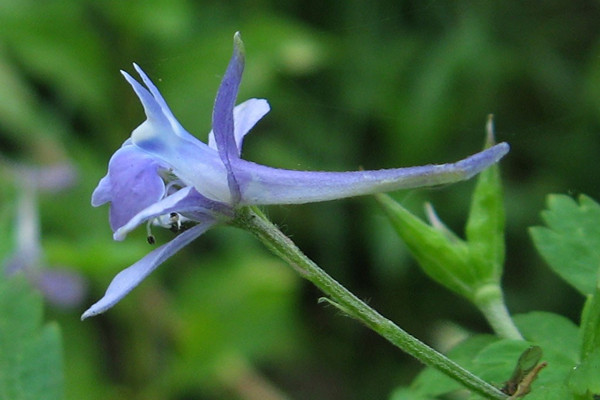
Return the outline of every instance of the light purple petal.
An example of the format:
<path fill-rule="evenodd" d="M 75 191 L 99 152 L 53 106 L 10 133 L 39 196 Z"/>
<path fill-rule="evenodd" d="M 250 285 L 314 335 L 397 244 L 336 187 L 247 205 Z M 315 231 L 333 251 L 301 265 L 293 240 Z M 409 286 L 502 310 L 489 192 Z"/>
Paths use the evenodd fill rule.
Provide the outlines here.
<path fill-rule="evenodd" d="M 234 35 L 234 50 L 222 81 L 216 96 L 213 112 L 212 124 L 215 140 L 220 157 L 227 171 L 227 178 L 233 204 L 240 200 L 240 190 L 236 178 L 231 169 L 231 161 L 239 158 L 240 151 L 237 147 L 234 132 L 234 121 L 233 112 L 244 67 L 244 61 L 243 46 L 239 32 Z"/>
<path fill-rule="evenodd" d="M 35 174 L 35 178 L 38 189 L 50 192 L 57 192 L 74 185 L 77 179 L 77 172 L 71 164 L 67 163 L 62 163 L 33 170 Z"/>
<path fill-rule="evenodd" d="M 143 209 L 161 199 L 164 195 L 165 186 L 157 171 L 161 168 L 160 162 L 156 160 L 133 145 L 129 145 L 120 148 L 113 156 L 110 161 L 108 175 L 102 179 L 92 196 L 92 205 L 96 206 L 111 201 L 110 216 L 110 227 L 115 231 Z"/>
<path fill-rule="evenodd" d="M 501 143 L 455 163 L 370 171 L 334 172 L 313 172 L 276 169 L 240 160 L 233 165 L 240 184 L 242 195 L 241 205 L 294 204 L 323 201 L 410 188 L 440 185 L 468 179 L 499 160 L 508 152 L 509 146 L 505 143 Z"/>
<path fill-rule="evenodd" d="M 200 194 L 192 187 L 186 187 L 161 200 L 150 205 L 146 208 L 142 210 L 116 231 L 113 236 L 114 239 L 119 241 L 124 240 L 127 234 L 141 224 L 153 218 L 173 212 L 182 213 L 194 213 L 199 220 L 201 215 L 203 219 L 214 219 L 214 214 L 226 215 L 231 212 L 227 206 L 210 200 Z"/>
<path fill-rule="evenodd" d="M 215 224 L 215 220 L 207 220 L 182 233 L 169 242 L 152 251 L 143 258 L 129 267 L 125 269 L 115 276 L 103 297 L 86 311 L 84 313 L 81 318 L 83 320 L 87 318 L 104 312 L 112 307 L 143 281 L 147 276 L 166 260 L 182 248 L 198 237 Z"/>
<path fill-rule="evenodd" d="M 168 120 L 171 127 L 176 134 L 185 139 L 190 140 L 194 139 L 194 136 L 187 132 L 175 117 L 161 94 L 157 88 L 145 73 L 138 65 L 134 63 L 134 67 L 142 79 L 143 82 L 150 92 L 154 100 L 159 106 L 165 118 Z M 130 79 L 126 80 L 131 84 Z M 142 98 L 139 99 L 143 102 Z"/>
<path fill-rule="evenodd" d="M 240 156 L 244 137 L 254 126 L 260 119 L 270 111 L 270 107 L 267 101 L 263 99 L 250 99 L 234 107 L 234 134 L 239 156 Z M 208 146 L 216 150 L 217 148 L 213 131 L 210 131 L 208 138 Z"/>

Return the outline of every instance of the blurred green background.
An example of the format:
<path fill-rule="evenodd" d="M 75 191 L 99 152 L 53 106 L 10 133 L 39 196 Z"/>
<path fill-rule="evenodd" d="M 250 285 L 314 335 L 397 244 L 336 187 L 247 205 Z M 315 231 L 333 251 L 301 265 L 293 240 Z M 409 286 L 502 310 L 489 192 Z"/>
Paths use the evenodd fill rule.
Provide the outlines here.
<path fill-rule="evenodd" d="M 5 169 L 14 161 L 43 167 L 68 161 L 78 170 L 78 184 L 57 194 L 40 194 L 42 241 L 47 264 L 66 266 L 89 280 L 86 302 L 68 311 L 47 306 L 47 319 L 60 322 L 64 337 L 67 399 L 384 399 L 396 386 L 408 383 L 421 366 L 360 325 L 317 302 L 320 293 L 262 247 L 249 234 L 229 228 L 214 229 L 170 260 L 107 314 L 80 323 L 79 315 L 103 294 L 113 275 L 150 251 L 143 228 L 120 243 L 112 242 L 106 207 L 92 208 L 89 199 L 111 156 L 143 118 L 142 106 L 118 70 L 133 72 L 132 62 L 138 63 L 156 83 L 182 125 L 204 141 L 209 129 L 213 99 L 231 53 L 233 32 L 242 31 L 248 61 L 239 99 L 268 98 L 272 110 L 245 141 L 244 158 L 268 165 L 293 169 L 334 170 L 372 169 L 454 161 L 482 148 L 487 113 L 495 114 L 497 139 L 511 143 L 512 151 L 502 163 L 507 207 L 507 263 L 504 281 L 511 311 L 550 310 L 577 320 L 582 298 L 552 275 L 533 250 L 525 228 L 540 223 L 539 213 L 549 192 L 600 196 L 600 174 L 596 172 L 600 141 L 600 2 L 583 0 L 503 2 L 473 1 L 243 1 L 221 2 L 173 0 L 120 1 L 66 0 L 0 0 L 0 152 Z M 430 282 L 417 268 L 371 197 L 310 205 L 271 207 L 266 211 L 312 259 L 371 305 L 418 337 L 439 347 L 454 323 L 474 332 L 490 330 L 471 306 Z M 457 232 L 462 232 L 473 181 L 439 189 L 396 192 L 394 197 L 420 214 L 424 200 L 432 201 L 442 219 Z M 11 252 L 17 194 L 12 181 L 4 176 L 0 193 L 0 260 Z M 160 244 L 173 234 L 154 230 Z"/>

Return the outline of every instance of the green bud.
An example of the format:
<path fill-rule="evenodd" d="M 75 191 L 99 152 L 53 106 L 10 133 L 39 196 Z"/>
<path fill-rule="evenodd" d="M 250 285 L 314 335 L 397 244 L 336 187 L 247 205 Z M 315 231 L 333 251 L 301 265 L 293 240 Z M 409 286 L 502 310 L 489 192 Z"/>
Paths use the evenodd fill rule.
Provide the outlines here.
<path fill-rule="evenodd" d="M 470 249 L 470 253 L 473 262 L 477 264 L 476 269 L 480 279 L 498 282 L 502 273 L 505 254 L 505 243 L 504 238 L 505 216 L 499 166 L 495 163 L 479 174 L 472 199 L 470 211 L 465 231 L 466 239 Z M 486 126 L 487 136 L 485 148 L 491 147 L 495 144 L 492 115 L 490 115 Z"/>
<path fill-rule="evenodd" d="M 474 299 L 476 282 L 473 272 L 470 267 L 468 246 L 464 241 L 453 235 L 448 235 L 447 231 L 429 225 L 396 202 L 390 196 L 383 194 L 377 194 L 376 198 L 389 218 L 395 230 L 407 246 L 424 271 L 434 280 L 455 292 L 473 301 Z"/>
<path fill-rule="evenodd" d="M 504 259 L 504 229 L 505 219 L 499 170 L 498 165 L 493 165 L 480 173 L 472 199 L 471 208 L 466 227 L 466 241 L 461 239 L 447 228 L 439 219 L 430 205 L 425 207 L 431 226 L 411 213 L 387 195 L 379 195 L 375 196 L 388 216 L 394 228 L 425 272 L 434 280 L 482 307 L 489 303 L 497 303 L 499 296 L 493 296 L 493 302 L 481 300 L 480 289 L 493 288 L 498 290 Z M 492 119 L 490 115 L 487 125 L 487 136 L 485 149 L 494 145 Z"/>

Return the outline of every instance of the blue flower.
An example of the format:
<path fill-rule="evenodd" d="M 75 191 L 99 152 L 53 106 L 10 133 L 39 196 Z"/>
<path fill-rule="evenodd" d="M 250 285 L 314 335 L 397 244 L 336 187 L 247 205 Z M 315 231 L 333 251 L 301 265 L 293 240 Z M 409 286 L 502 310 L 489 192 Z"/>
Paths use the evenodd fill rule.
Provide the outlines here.
<path fill-rule="evenodd" d="M 401 189 L 444 184 L 470 178 L 505 155 L 510 147 L 504 142 L 456 163 L 370 171 L 332 172 L 286 170 L 269 167 L 241 159 L 241 150 L 244 137 L 250 130 L 270 109 L 266 99 L 251 99 L 235 106 L 236 99 L 244 66 L 243 46 L 239 33 L 234 36 L 234 51 L 216 96 L 208 144 L 203 143 L 185 130 L 176 119 L 156 87 L 138 66 L 133 64 L 145 87 L 125 72 L 121 72 L 141 101 L 147 118 L 132 134 L 110 160 L 107 175 L 102 179 L 92 195 L 92 205 L 97 206 L 110 202 L 110 224 L 116 240 L 123 240 L 127 233 L 144 223 L 158 225 L 179 231 L 182 225 L 193 225 L 169 242 L 157 248 L 115 277 L 109 286 L 104 297 L 85 312 L 82 319 L 104 312 L 118 302 L 167 258 L 215 225 L 233 219 L 237 208 L 250 205 L 293 204 L 323 201 Z"/>
<path fill-rule="evenodd" d="M 4 274 L 8 276 L 22 274 L 34 286 L 38 289 L 49 303 L 63 309 L 78 307 L 82 302 L 86 294 L 87 284 L 81 275 L 70 269 L 58 267 L 49 268 L 45 261 L 40 234 L 40 220 L 38 202 L 38 196 L 40 192 L 55 193 L 72 185 L 76 179 L 76 172 L 70 164 L 58 164 L 53 166 L 37 167 L 10 163 L 6 165 L 6 170 L 13 179 L 17 188 L 16 213 L 16 220 L 13 226 L 15 235 L 14 244 L 15 248 L 11 256 L 1 262 Z M 4 165 L 0 164 L 0 176 L 3 172 Z"/>

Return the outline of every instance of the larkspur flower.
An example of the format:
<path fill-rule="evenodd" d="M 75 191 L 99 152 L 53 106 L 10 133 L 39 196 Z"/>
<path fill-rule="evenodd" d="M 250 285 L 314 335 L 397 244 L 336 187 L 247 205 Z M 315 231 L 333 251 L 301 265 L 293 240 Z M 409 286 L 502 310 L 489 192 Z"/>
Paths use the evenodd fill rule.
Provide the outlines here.
<path fill-rule="evenodd" d="M 156 87 L 138 66 L 133 64 L 145 87 L 125 72 L 123 74 L 141 101 L 147 118 L 132 134 L 110 159 L 107 175 L 102 179 L 92 195 L 92 206 L 98 206 L 110 202 L 110 224 L 116 240 L 123 240 L 128 232 L 144 223 L 177 229 L 182 223 L 194 225 L 116 275 L 103 297 L 82 315 L 82 319 L 101 313 L 112 307 L 134 288 L 159 265 L 176 252 L 215 225 L 233 219 L 237 208 L 250 205 L 295 204 L 323 201 L 409 188 L 437 185 L 468 179 L 504 156 L 508 151 L 508 144 L 502 143 L 455 163 L 370 171 L 333 172 L 283 170 L 240 159 L 243 138 L 248 132 L 271 108 L 265 99 L 250 99 L 235 106 L 244 65 L 243 45 L 239 33 L 234 35 L 234 51 L 216 96 L 208 144 L 201 142 L 185 130 L 176 119 Z"/>
<path fill-rule="evenodd" d="M 22 274 L 34 286 L 38 289 L 49 303 L 60 308 L 73 308 L 79 306 L 85 297 L 87 283 L 81 276 L 71 269 L 56 267 L 48 268 L 45 261 L 40 234 L 40 219 L 37 200 L 39 192 L 54 193 L 64 189 L 73 184 L 76 178 L 76 172 L 70 164 L 62 164 L 41 168 L 10 163 L 0 163 L 0 176 L 3 171 L 16 183 L 18 198 L 16 202 L 16 210 L 14 228 L 15 237 L 14 241 L 15 249 L 8 259 L 2 261 L 4 274 L 8 276 Z"/>

